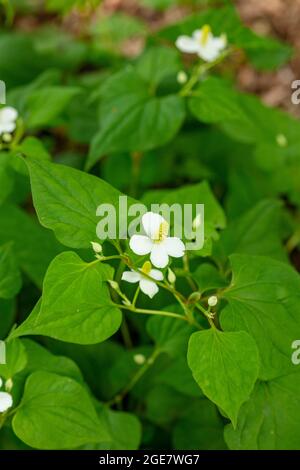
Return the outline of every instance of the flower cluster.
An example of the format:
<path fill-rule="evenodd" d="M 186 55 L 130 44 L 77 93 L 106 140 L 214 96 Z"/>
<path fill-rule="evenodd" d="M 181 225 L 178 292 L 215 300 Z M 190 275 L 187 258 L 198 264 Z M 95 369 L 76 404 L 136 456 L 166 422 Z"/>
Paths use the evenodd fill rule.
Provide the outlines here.
<path fill-rule="evenodd" d="M 156 269 L 152 269 L 152 264 L 157 268 L 165 268 L 169 262 L 169 257 L 173 257 L 178 258 L 183 256 L 185 252 L 185 246 L 181 239 L 177 237 L 169 237 L 169 224 L 161 215 L 152 212 L 148 212 L 142 216 L 142 226 L 146 235 L 133 235 L 130 240 L 129 244 L 132 251 L 136 254 L 141 256 L 150 255 L 150 261 L 146 261 L 139 271 L 130 270 L 123 273 L 122 280 L 132 283 L 139 283 L 140 290 L 151 298 L 158 292 L 158 287 L 155 281 L 163 281 L 163 273 Z"/>
<path fill-rule="evenodd" d="M 8 409 L 12 407 L 13 403 L 13 399 L 11 394 L 6 391 L 0 391 L 0 413 L 6 412 Z M 0 389 L 1 389 L 3 385 L 3 381 L 0 377 Z M 9 386 L 5 386 L 6 390 L 10 389 L 11 387 Z"/>
<path fill-rule="evenodd" d="M 191 37 L 184 35 L 178 37 L 176 41 L 176 46 L 181 52 L 188 53 L 196 54 L 205 61 L 212 62 L 216 60 L 224 50 L 227 45 L 227 40 L 226 35 L 222 35 L 218 37 L 213 36 L 211 29 L 209 25 L 205 25 L 199 30 L 194 31 Z"/>

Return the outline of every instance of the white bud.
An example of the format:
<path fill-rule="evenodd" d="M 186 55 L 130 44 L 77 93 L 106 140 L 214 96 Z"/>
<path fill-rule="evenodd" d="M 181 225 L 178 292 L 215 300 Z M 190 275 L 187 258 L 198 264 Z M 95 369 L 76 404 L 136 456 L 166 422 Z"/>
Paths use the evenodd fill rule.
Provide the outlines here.
<path fill-rule="evenodd" d="M 12 135 L 8 133 L 4 133 L 2 136 L 2 140 L 6 143 L 10 143 L 12 140 Z"/>
<path fill-rule="evenodd" d="M 94 251 L 94 252 L 98 254 L 102 252 L 102 247 L 99 243 L 95 242 L 91 242 L 92 247 Z"/>
<path fill-rule="evenodd" d="M 5 389 L 8 393 L 9 392 L 12 390 L 13 386 L 13 382 L 11 378 L 10 378 L 6 380 L 5 385 Z"/>
<path fill-rule="evenodd" d="M 168 273 L 167 277 L 170 284 L 175 284 L 176 280 L 176 276 L 175 273 L 170 269 L 172 268 L 168 268 Z"/>
<path fill-rule="evenodd" d="M 208 299 L 208 305 L 211 307 L 213 307 L 217 305 L 218 301 L 218 300 L 217 296 L 210 296 Z"/>
<path fill-rule="evenodd" d="M 286 136 L 283 134 L 278 134 L 276 137 L 276 141 L 278 145 L 278 146 L 283 148 L 287 146 L 288 144 L 288 142 Z"/>
<path fill-rule="evenodd" d="M 146 361 L 146 357 L 142 354 L 135 354 L 133 357 L 134 362 L 139 365 L 143 365 Z"/>
<path fill-rule="evenodd" d="M 185 71 L 182 70 L 178 72 L 177 77 L 177 82 L 182 85 L 186 83 L 188 79 L 188 77 Z"/>
<path fill-rule="evenodd" d="M 3 381 L 0 376 L 0 388 L 1 388 L 3 384 Z"/>
<path fill-rule="evenodd" d="M 192 226 L 193 230 L 197 230 L 200 226 L 202 222 L 202 214 L 200 213 L 198 213 L 196 217 L 194 219 L 192 223 Z"/>
<path fill-rule="evenodd" d="M 119 285 L 116 281 L 112 280 L 108 280 L 107 282 L 108 282 L 112 289 L 116 290 L 117 292 L 119 289 Z"/>

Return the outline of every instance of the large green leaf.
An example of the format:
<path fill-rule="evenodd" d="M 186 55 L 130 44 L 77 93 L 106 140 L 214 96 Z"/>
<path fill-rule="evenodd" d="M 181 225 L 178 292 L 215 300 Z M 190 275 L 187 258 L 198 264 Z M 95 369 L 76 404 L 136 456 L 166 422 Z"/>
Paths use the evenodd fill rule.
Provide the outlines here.
<path fill-rule="evenodd" d="M 14 242 L 13 246 L 13 250 L 21 268 L 38 286 L 42 286 L 42 281 L 46 270 L 51 260 L 61 251 L 62 247 L 55 239 L 52 234 L 48 232 L 38 225 L 35 219 L 31 216 L 27 214 L 16 206 L 11 204 L 5 204 L 0 207 L 0 243 Z"/>
<path fill-rule="evenodd" d="M 173 433 L 173 441 L 175 449 L 191 450 L 195 449 L 202 450 L 215 450 L 226 449 L 226 447 L 223 436 L 223 430 L 224 426 L 221 418 L 214 404 L 205 399 L 201 399 L 196 401 L 189 406 L 184 415 L 175 425 Z"/>
<path fill-rule="evenodd" d="M 275 379 L 268 382 L 259 382 L 256 387 L 249 401 L 242 406 L 235 431 L 229 424 L 225 431 L 225 439 L 228 445 L 232 449 L 249 450 L 298 450 L 300 445 L 299 424 L 300 417 L 299 406 L 299 398 L 300 376 L 299 370 L 295 372 Z"/>
<path fill-rule="evenodd" d="M 88 449 L 101 450 L 136 450 L 139 446 L 141 438 L 141 426 L 138 418 L 134 415 L 129 413 L 111 410 L 107 407 L 99 406 L 98 414 L 105 423 L 112 439 L 107 442 L 102 442 L 93 446 L 87 446 Z"/>
<path fill-rule="evenodd" d="M 44 127 L 53 124 L 53 123 L 67 106 L 71 99 L 79 93 L 80 89 L 73 87 L 51 86 L 53 87 L 47 87 L 36 90 L 30 94 L 26 103 L 26 109 L 25 122 L 29 128 L 35 128 Z"/>
<path fill-rule="evenodd" d="M 7 243 L 7 244 L 0 246 L 0 297 L 6 299 L 14 297 L 18 292 L 21 288 L 22 282 L 14 250 L 14 247 L 12 243 Z"/>
<path fill-rule="evenodd" d="M 295 332 L 300 331 L 300 279 L 298 274 L 287 264 L 262 256 L 233 255 L 230 257 L 233 274 L 231 285 L 224 293 L 224 297 L 229 303 L 221 313 L 221 325 L 227 331 L 238 331 L 243 330 L 249 333 L 256 341 L 260 354 L 261 361 L 260 378 L 266 380 L 282 375 L 293 368 L 291 361 L 291 345 L 295 338 Z"/>
<path fill-rule="evenodd" d="M 105 422 L 98 417 L 88 393 L 82 386 L 72 379 L 45 372 L 34 372 L 27 380 L 22 400 L 13 419 L 13 430 L 21 440 L 32 447 L 40 449 L 71 449 L 90 442 L 110 441 L 110 437 Z"/>
<path fill-rule="evenodd" d="M 113 276 L 110 266 L 97 263 L 84 263 L 77 254 L 70 252 L 64 252 L 57 256 L 51 263 L 44 279 L 42 300 L 37 305 L 29 317 L 17 329 L 13 331 L 11 337 L 16 337 L 24 335 L 44 335 L 65 341 L 83 344 L 91 344 L 103 341 L 114 334 L 119 328 L 121 321 L 121 311 L 113 305 L 105 281 Z"/>
<path fill-rule="evenodd" d="M 17 339 L 6 343 L 6 364 L 0 364 L 0 377 L 7 379 L 13 378 L 14 376 L 25 368 L 27 364 L 28 357 L 24 346 L 21 341 L 21 340 Z"/>
<path fill-rule="evenodd" d="M 183 99 L 177 95 L 155 96 L 149 89 L 150 85 L 132 68 L 128 68 L 108 78 L 101 88 L 100 127 L 92 142 L 86 167 L 90 168 L 101 157 L 105 154 L 120 151 L 146 151 L 161 146 L 170 140 L 178 131 L 184 119 L 185 111 Z"/>
<path fill-rule="evenodd" d="M 221 243 L 226 254 L 239 253 L 245 254 L 270 256 L 281 261 L 287 261 L 287 256 L 280 238 L 281 209 L 282 205 L 279 201 L 273 200 L 264 200 L 248 211 L 242 217 L 233 220 L 222 234 L 221 239 Z"/>
<path fill-rule="evenodd" d="M 214 328 L 212 329 L 195 333 L 191 336 L 188 351 L 188 363 L 195 379 L 205 395 L 225 412 L 231 420 L 234 426 L 236 426 L 238 413 L 241 406 L 249 397 L 252 391 L 259 372 L 259 356 L 255 342 L 250 335 L 243 331 L 237 332 L 222 332 Z"/>
<path fill-rule="evenodd" d="M 118 225 L 119 219 L 118 210 L 121 193 L 104 181 L 98 178 L 67 166 L 44 162 L 30 158 L 26 160 L 29 167 L 34 203 L 39 219 L 42 225 L 53 230 L 57 238 L 65 245 L 74 248 L 90 248 L 90 242 L 96 239 L 96 228 L 100 218 L 96 216 L 96 210 L 100 204 L 109 204 L 115 207 Z M 128 198 L 128 207 L 133 200 Z"/>
<path fill-rule="evenodd" d="M 156 344 L 156 346 L 161 352 L 165 352 L 172 356 L 177 357 L 185 353 L 186 352 L 188 340 L 190 336 L 194 331 L 194 328 L 182 321 L 173 318 L 163 317 L 156 317 L 154 316 L 147 321 L 147 331 Z M 172 311 L 176 311 L 173 307 Z"/>
<path fill-rule="evenodd" d="M 79 368 L 76 363 L 67 357 L 55 355 L 35 341 L 28 339 L 22 339 L 22 343 L 25 347 L 26 353 L 28 360 L 24 373 L 27 375 L 37 371 L 45 371 L 69 377 L 79 382 L 84 382 Z"/>

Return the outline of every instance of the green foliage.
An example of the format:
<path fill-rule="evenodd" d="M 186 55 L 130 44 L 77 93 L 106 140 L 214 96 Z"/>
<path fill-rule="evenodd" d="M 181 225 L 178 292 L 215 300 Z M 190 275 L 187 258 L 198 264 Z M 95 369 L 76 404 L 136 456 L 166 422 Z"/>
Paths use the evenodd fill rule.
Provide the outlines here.
<path fill-rule="evenodd" d="M 241 66 L 253 67 L 265 81 L 264 70 L 272 70 L 280 80 L 280 68 L 292 58 L 292 47 L 276 38 L 258 35 L 243 24 L 232 2 L 203 0 L 141 0 L 133 15 L 123 12 L 112 13 L 97 0 L 30 2 L 15 0 L 3 11 L 6 22 L 0 32 L 0 79 L 6 83 L 6 105 L 16 109 L 18 116 L 9 120 L 0 106 L 0 351 L 5 353 L 6 364 L 0 364 L 0 389 L 12 395 L 12 407 L 0 414 L 0 449 L 92 449 L 97 451 L 146 449 L 187 450 L 299 449 L 300 285 L 299 268 L 300 244 L 300 121 L 281 109 L 266 106 L 256 95 L 242 92 L 238 78 Z M 182 228 L 182 243 L 187 244 L 192 233 L 185 232 L 186 221 L 171 216 L 169 227 L 161 223 L 143 242 L 151 246 L 152 268 L 160 269 L 160 280 L 150 279 L 149 254 L 124 235 L 132 221 L 136 236 L 143 210 L 152 210 L 152 204 L 180 208 L 192 207 L 190 226 L 204 230 L 204 243 L 193 250 L 176 250 L 176 241 L 166 239 Z M 207 61 L 174 45 L 179 35 L 190 35 L 208 24 L 214 37 L 227 36 L 227 44 L 215 60 Z M 117 220 L 113 231 L 99 236 L 97 228 L 106 216 L 97 209 L 103 204 Z M 182 14 L 180 19 L 162 28 L 160 16 L 174 6 Z M 166 249 L 170 255 L 167 263 L 156 266 L 154 252 L 162 262 Z M 196 204 L 204 204 L 204 215 L 196 217 Z M 204 38 L 196 47 L 212 47 Z M 127 282 L 134 270 L 136 283 Z"/>

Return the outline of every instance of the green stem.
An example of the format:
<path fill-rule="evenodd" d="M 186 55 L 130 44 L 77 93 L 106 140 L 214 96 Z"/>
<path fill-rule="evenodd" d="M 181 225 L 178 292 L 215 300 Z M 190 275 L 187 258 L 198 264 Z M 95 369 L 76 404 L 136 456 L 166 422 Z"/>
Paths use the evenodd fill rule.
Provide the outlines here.
<path fill-rule="evenodd" d="M 160 350 L 156 349 L 155 348 L 153 352 L 151 355 L 147 360 L 144 365 L 140 368 L 138 370 L 134 376 L 132 378 L 126 387 L 117 395 L 111 400 L 106 404 L 110 406 L 120 403 L 124 398 L 134 387 L 137 383 L 144 375 L 152 365 L 160 353 Z"/>
<path fill-rule="evenodd" d="M 191 76 L 189 80 L 181 90 L 180 89 L 179 95 L 184 97 L 190 95 L 190 93 L 194 87 L 199 81 L 203 75 L 211 69 L 213 68 L 220 63 L 229 55 L 230 51 L 229 49 L 226 51 L 218 57 L 215 61 L 206 63 L 201 63 L 196 65 Z"/>
<path fill-rule="evenodd" d="M 114 304 L 114 306 L 123 309 L 133 312 L 142 314 L 157 315 L 165 316 L 180 319 L 184 321 L 188 321 L 188 320 L 185 316 L 172 312 L 165 311 L 159 310 L 146 309 L 136 308 L 131 305 L 126 305 Z"/>
<path fill-rule="evenodd" d="M 135 307 L 138 296 L 140 291 L 140 287 L 138 286 L 134 295 L 132 302 L 132 306 Z"/>

